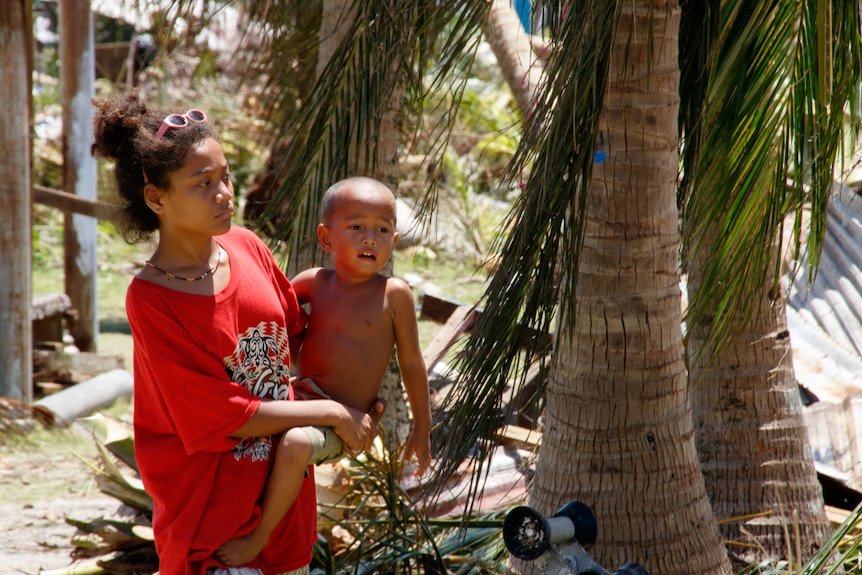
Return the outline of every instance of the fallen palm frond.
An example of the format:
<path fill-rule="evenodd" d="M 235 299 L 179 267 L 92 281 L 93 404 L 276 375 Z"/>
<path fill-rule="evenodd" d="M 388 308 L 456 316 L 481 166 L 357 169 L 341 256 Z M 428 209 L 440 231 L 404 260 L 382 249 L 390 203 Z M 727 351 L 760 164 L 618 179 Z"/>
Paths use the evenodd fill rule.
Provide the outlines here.
<path fill-rule="evenodd" d="M 495 511 L 465 522 L 461 517 L 430 519 L 422 505 L 413 500 L 412 495 L 402 486 L 400 456 L 385 452 L 365 454 L 344 468 L 350 479 L 351 488 L 340 499 L 321 512 L 319 527 L 324 535 L 318 545 L 314 566 L 331 575 L 336 573 L 367 574 L 442 574 L 446 573 L 479 574 L 502 573 L 507 554 L 501 535 L 503 512 Z"/>
<path fill-rule="evenodd" d="M 477 575 L 503 573 L 508 555 L 501 533 L 505 509 L 471 515 L 466 521 L 459 515 L 442 518 L 429 518 L 419 493 L 402 486 L 400 455 L 387 453 L 380 442 L 378 451 L 344 462 L 340 497 L 322 507 L 318 525 L 322 535 L 315 549 L 313 567 L 325 575 L 348 574 L 444 574 Z M 140 481 L 120 470 L 121 461 L 135 473 L 132 437 L 122 427 L 99 415 L 84 421 L 97 443 L 100 462 L 86 462 L 96 475 L 101 491 L 134 508 L 130 519 L 102 518 L 91 520 L 65 519 L 79 530 L 73 538 L 75 564 L 65 569 L 42 573 L 46 575 L 88 575 L 100 573 L 154 573 L 158 571 L 158 560 L 153 542 L 150 518 L 152 501 L 140 487 Z M 862 509 L 862 505 L 848 514 L 815 556 L 801 568 L 790 561 L 776 558 L 746 568 L 736 575 L 826 575 L 862 572 Z M 727 521 L 750 518 L 738 516 Z"/>
<path fill-rule="evenodd" d="M 736 575 L 834 575 L 840 573 L 857 573 L 862 572 L 862 532 L 859 527 L 862 523 L 862 504 L 850 513 L 809 561 L 800 568 L 787 560 L 771 559 L 758 564 L 750 565 Z"/>
<path fill-rule="evenodd" d="M 125 473 L 118 467 L 118 462 L 125 463 L 137 476 L 138 470 L 134 458 L 134 443 L 130 434 L 114 422 L 99 415 L 77 421 L 93 435 L 101 459 L 97 464 L 76 453 L 79 458 L 93 470 L 100 490 L 107 495 L 113 497 L 135 509 L 147 514 L 152 513 L 152 499 L 145 491 L 141 480 Z"/>
<path fill-rule="evenodd" d="M 93 436 L 100 459 L 94 462 L 79 454 L 75 454 L 92 470 L 100 491 L 128 506 L 132 511 L 128 518 L 100 518 L 92 520 L 83 520 L 67 517 L 65 521 L 78 529 L 72 539 L 73 549 L 71 556 L 76 562 L 61 574 L 72 575 L 79 573 L 129 573 L 144 574 L 157 572 L 159 568 L 151 527 L 152 499 L 146 492 L 140 479 L 136 477 L 138 470 L 134 458 L 134 442 L 129 432 L 117 423 L 100 415 L 77 420 Z M 119 464 L 125 464 L 134 475 L 122 470 Z"/>

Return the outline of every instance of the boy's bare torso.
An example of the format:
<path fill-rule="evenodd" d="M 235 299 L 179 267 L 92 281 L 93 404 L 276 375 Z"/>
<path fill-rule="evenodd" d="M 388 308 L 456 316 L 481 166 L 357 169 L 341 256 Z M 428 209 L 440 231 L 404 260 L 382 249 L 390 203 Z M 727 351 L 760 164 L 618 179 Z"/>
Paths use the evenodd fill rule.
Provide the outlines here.
<path fill-rule="evenodd" d="M 322 390 L 339 402 L 362 411 L 369 409 L 377 396 L 395 344 L 394 314 L 387 297 L 387 278 L 379 275 L 361 284 L 349 285 L 340 283 L 332 270 L 319 270 L 310 294 L 312 307 L 308 324 L 298 358 L 298 374 L 313 379 Z"/>

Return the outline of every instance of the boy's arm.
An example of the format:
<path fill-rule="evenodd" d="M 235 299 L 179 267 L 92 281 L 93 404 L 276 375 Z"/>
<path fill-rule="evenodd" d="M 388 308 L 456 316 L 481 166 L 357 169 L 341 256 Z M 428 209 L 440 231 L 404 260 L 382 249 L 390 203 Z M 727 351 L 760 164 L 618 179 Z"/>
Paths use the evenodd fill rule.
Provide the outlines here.
<path fill-rule="evenodd" d="M 317 267 L 299 273 L 290 281 L 300 306 L 300 321 L 303 325 L 307 325 L 308 319 L 308 314 L 302 306 L 310 301 L 310 294 Z M 305 333 L 304 328 L 301 332 L 291 335 L 289 339 L 289 345 L 290 353 L 292 358 L 298 358 L 299 351 L 301 347 Z"/>
<path fill-rule="evenodd" d="M 292 361 L 299 356 L 299 352 L 303 342 L 306 329 L 302 330 L 289 336 L 289 350 Z M 300 315 L 300 322 L 307 327 L 308 319 L 308 315 L 304 309 L 301 306 L 299 311 Z"/>
<path fill-rule="evenodd" d="M 390 297 L 394 310 L 394 322 L 397 356 L 402 378 L 413 416 L 413 429 L 404 453 L 405 459 L 415 455 L 419 465 L 418 474 L 422 475 L 430 465 L 430 432 L 431 420 L 430 399 L 427 370 L 419 341 L 418 326 L 413 295 L 409 286 L 401 280 L 389 281 L 394 284 Z"/>
<path fill-rule="evenodd" d="M 310 302 L 313 283 L 317 272 L 321 268 L 309 268 L 297 274 L 290 282 L 296 294 L 297 299 L 300 305 Z"/>

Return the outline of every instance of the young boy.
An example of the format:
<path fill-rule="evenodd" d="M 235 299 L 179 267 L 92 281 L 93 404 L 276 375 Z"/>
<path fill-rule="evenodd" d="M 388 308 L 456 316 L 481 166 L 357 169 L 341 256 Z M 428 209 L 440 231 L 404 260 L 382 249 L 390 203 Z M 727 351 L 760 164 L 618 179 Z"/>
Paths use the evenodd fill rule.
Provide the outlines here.
<path fill-rule="evenodd" d="M 397 239 L 395 197 L 386 186 L 374 179 L 357 177 L 340 181 L 328 189 L 323 200 L 322 221 L 317 230 L 321 248 L 332 255 L 334 269 L 312 268 L 299 274 L 291 281 L 300 304 L 311 303 L 311 310 L 297 360 L 299 378 L 292 383 L 298 396 L 305 398 L 330 398 L 366 413 L 373 408 L 394 347 L 413 416 L 413 427 L 405 448 L 404 458 L 417 457 L 419 476 L 430 466 L 430 403 L 426 368 L 419 342 L 413 294 L 406 282 L 379 274 L 389 259 Z M 308 464 L 341 458 L 344 451 L 340 440 L 330 428 L 292 428 L 285 432 L 277 449 L 275 461 L 264 495 L 261 520 L 257 527 L 245 536 L 228 541 L 216 552 L 216 558 L 230 566 L 239 566 L 253 560 L 268 541 L 271 532 L 295 500 Z"/>

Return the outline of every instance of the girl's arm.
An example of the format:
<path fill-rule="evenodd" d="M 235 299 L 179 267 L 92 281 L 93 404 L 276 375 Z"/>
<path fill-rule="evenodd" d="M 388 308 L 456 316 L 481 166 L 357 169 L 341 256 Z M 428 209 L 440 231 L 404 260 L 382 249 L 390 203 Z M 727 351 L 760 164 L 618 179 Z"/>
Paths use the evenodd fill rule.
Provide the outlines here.
<path fill-rule="evenodd" d="M 332 427 L 350 450 L 363 451 L 369 449 L 376 432 L 376 424 L 379 417 L 378 410 L 373 408 L 370 413 L 363 413 L 332 400 L 309 400 L 305 401 L 261 401 L 255 414 L 230 435 L 239 438 L 275 435 L 293 427 L 310 425 Z"/>

